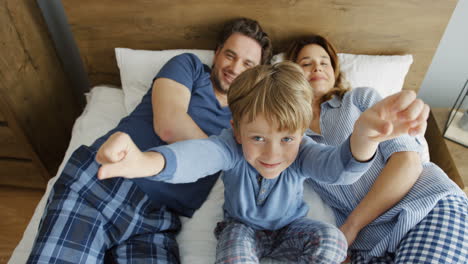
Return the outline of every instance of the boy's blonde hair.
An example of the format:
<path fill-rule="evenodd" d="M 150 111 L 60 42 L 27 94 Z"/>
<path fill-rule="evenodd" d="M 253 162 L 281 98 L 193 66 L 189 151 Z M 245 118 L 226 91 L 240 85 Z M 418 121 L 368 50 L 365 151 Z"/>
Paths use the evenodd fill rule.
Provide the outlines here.
<path fill-rule="evenodd" d="M 268 122 L 277 122 L 279 131 L 296 131 L 300 129 L 304 131 L 310 125 L 312 118 L 312 93 L 311 88 L 304 76 L 302 69 L 296 64 L 291 62 L 287 61 L 272 65 L 260 65 L 246 71 L 237 77 L 230 87 L 228 94 L 228 103 L 232 113 L 234 129 L 238 130 L 240 121 L 245 117 L 247 122 L 252 122 L 259 114 L 263 114 Z"/>

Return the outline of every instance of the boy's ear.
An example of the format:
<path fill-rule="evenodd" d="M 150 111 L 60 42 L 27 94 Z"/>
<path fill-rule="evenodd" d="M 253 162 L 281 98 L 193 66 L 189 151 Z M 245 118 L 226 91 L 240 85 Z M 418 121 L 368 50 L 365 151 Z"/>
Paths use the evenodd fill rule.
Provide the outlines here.
<path fill-rule="evenodd" d="M 238 132 L 238 129 L 235 129 L 234 124 L 232 118 L 230 121 L 232 129 L 233 129 L 234 137 L 237 143 L 240 144 L 241 144 L 240 136 Z"/>

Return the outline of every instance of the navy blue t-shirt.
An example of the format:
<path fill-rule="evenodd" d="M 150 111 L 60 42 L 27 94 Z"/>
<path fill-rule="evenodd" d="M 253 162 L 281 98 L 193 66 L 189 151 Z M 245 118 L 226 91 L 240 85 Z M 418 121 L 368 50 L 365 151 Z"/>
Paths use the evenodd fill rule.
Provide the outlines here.
<path fill-rule="evenodd" d="M 208 135 L 218 135 L 222 129 L 230 127 L 231 112 L 228 107 L 221 107 L 215 96 L 210 77 L 210 68 L 202 63 L 195 55 L 186 53 L 175 57 L 168 61 L 156 76 L 153 81 L 159 78 L 168 78 L 186 86 L 191 91 L 191 97 L 188 109 L 188 113 L 197 125 Z M 192 216 L 195 210 L 199 208 L 205 200 L 218 177 L 219 173 L 202 179 L 194 183 L 182 184 L 172 184 L 141 178 L 133 180 L 152 200 L 156 207 L 166 206 L 180 215 Z M 120 131 L 127 133 L 142 151 L 158 146 L 168 144 L 155 134 L 153 127 L 152 92 L 152 87 L 143 97 L 140 103 L 130 115 L 122 119 L 116 128 L 94 142 L 93 146 L 97 148 L 104 143 L 107 138 L 115 132 Z"/>

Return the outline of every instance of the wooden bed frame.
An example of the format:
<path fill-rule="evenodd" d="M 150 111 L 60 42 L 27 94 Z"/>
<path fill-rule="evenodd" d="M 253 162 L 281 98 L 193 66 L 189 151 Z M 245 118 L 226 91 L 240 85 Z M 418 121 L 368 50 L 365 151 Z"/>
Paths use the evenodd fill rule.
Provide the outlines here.
<path fill-rule="evenodd" d="M 401 0 L 387 1 L 363 0 L 314 0 L 310 1 L 290 0 L 233 0 L 229 1 L 209 0 L 200 1 L 196 0 L 153 1 L 143 0 L 123 1 L 105 0 L 83 0 L 78 2 L 71 0 L 62 0 L 64 9 L 88 76 L 92 85 L 105 83 L 119 85 L 119 75 L 114 55 L 114 47 L 157 50 L 183 48 L 214 49 L 215 39 L 222 23 L 232 18 L 243 16 L 258 20 L 271 37 L 276 51 L 281 51 L 292 37 L 313 33 L 318 33 L 327 37 L 335 44 L 340 52 L 363 54 L 413 54 L 414 62 L 406 79 L 404 89 L 418 90 L 427 70 L 457 1 L 418 0 L 414 1 Z"/>
<path fill-rule="evenodd" d="M 119 72 L 116 63 L 114 52 L 115 47 L 156 50 L 184 48 L 213 49 L 220 26 L 229 19 L 243 16 L 258 20 L 271 37 L 276 52 L 282 51 L 288 41 L 297 36 L 313 33 L 318 33 L 327 37 L 336 45 L 339 52 L 376 55 L 405 54 L 413 54 L 414 61 L 406 78 L 404 88 L 418 91 L 451 15 L 458 0 L 412 0 L 377 1 L 373 0 L 316 0 L 312 1 L 290 0 L 230 0 L 226 1 L 210 0 L 170 0 L 149 1 L 145 0 L 121 1 L 109 0 L 82 0 L 78 2 L 73 0 L 63 0 L 62 4 L 83 65 L 90 85 L 109 84 L 120 86 Z M 432 159 L 440 166 L 463 188 L 463 184 L 458 173 L 454 167 L 441 136 L 434 122 L 430 119 L 427 137 L 433 151 Z"/>

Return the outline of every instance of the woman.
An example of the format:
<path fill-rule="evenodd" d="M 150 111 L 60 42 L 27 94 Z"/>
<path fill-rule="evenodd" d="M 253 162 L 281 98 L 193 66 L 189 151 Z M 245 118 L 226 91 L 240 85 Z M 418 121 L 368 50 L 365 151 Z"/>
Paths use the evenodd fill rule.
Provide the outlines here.
<path fill-rule="evenodd" d="M 410 136 L 405 136 L 380 144 L 373 167 L 358 181 L 352 185 L 338 186 L 330 186 L 310 181 L 310 185 L 334 211 L 338 225 L 348 240 L 352 263 L 421 263 L 425 261 L 436 263 L 468 263 L 468 199 L 461 189 L 436 165 L 429 162 L 421 163 L 418 153 L 422 147 L 417 139 Z M 381 99 L 377 92 L 370 88 L 349 89 L 340 71 L 336 50 L 324 37 L 314 35 L 294 41 L 285 56 L 301 66 L 313 90 L 314 96 L 313 104 L 314 116 L 308 135 L 321 144 L 338 145 L 349 136 L 353 128 L 354 122 L 363 111 Z"/>

